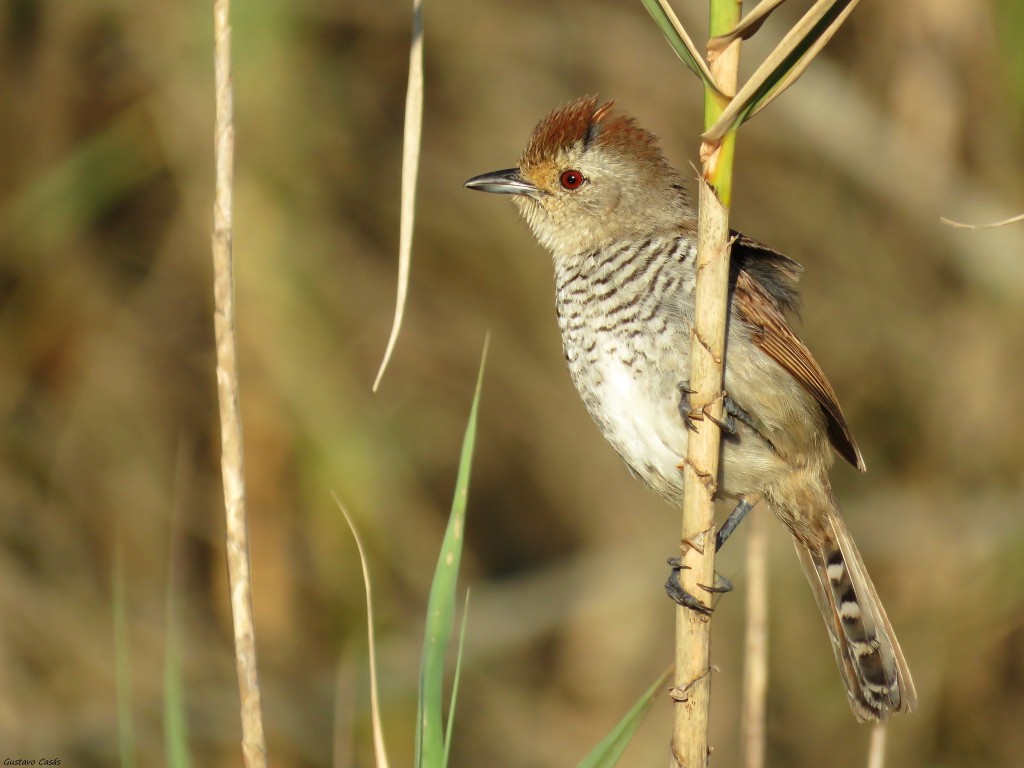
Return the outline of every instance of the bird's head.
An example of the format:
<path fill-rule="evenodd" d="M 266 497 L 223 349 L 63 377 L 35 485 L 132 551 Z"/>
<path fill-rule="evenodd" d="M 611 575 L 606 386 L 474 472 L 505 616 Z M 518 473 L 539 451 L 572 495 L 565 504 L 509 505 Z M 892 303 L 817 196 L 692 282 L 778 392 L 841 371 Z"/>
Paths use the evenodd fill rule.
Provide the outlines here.
<path fill-rule="evenodd" d="M 510 195 L 539 241 L 558 258 L 591 251 L 625 239 L 647 238 L 651 235 L 694 227 L 695 219 L 679 173 L 667 163 L 653 135 L 636 125 L 633 119 L 613 111 L 613 101 L 599 106 L 596 97 L 583 97 L 552 112 L 537 125 L 516 167 L 481 175 L 466 181 L 467 188 Z"/>

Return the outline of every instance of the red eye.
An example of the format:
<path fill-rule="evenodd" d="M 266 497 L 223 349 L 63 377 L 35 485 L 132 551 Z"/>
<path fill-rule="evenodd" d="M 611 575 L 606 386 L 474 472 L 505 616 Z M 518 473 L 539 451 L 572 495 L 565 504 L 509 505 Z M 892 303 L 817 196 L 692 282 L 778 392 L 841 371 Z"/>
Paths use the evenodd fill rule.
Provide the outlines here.
<path fill-rule="evenodd" d="M 561 174 L 560 181 L 563 187 L 569 190 L 574 190 L 581 186 L 584 181 L 584 177 L 579 171 L 573 170 L 566 170 Z"/>

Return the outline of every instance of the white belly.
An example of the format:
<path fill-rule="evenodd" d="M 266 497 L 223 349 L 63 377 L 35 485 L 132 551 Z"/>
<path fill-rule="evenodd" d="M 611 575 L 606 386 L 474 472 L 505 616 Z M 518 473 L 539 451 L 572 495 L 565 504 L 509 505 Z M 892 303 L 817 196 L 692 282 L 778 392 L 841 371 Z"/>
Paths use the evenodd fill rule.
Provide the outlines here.
<path fill-rule="evenodd" d="M 679 409 L 680 396 L 678 385 L 685 377 L 672 372 L 641 372 L 614 356 L 603 356 L 593 372 L 600 375 L 592 377 L 592 397 L 585 398 L 588 408 L 608 440 L 633 471 L 662 496 L 676 504 L 682 499 L 683 476 L 680 468 L 686 455 L 689 433 Z M 745 425 L 737 421 L 737 434 L 728 436 L 723 435 L 719 485 L 720 495 L 729 497 L 756 493 L 784 467 L 784 463 L 762 439 Z"/>

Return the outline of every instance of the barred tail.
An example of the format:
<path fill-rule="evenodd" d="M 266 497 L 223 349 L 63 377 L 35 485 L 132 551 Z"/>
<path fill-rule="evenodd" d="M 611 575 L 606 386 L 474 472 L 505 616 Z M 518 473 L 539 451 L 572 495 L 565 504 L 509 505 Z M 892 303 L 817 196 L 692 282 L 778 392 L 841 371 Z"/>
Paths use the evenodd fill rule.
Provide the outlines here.
<path fill-rule="evenodd" d="M 808 549 L 799 541 L 795 541 L 802 565 L 823 616 L 854 714 L 861 721 L 886 719 L 891 713 L 912 711 L 916 706 L 916 692 L 902 652 L 881 602 L 848 530 L 837 511 L 830 509 L 820 549 Z"/>

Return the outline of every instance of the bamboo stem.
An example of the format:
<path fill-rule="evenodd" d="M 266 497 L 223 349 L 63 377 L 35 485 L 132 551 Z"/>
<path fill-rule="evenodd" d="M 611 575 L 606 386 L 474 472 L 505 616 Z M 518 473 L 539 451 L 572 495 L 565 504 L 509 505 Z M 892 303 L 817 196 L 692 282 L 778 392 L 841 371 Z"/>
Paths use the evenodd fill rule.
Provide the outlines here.
<path fill-rule="evenodd" d="M 721 420 L 723 404 L 722 391 L 728 297 L 729 245 L 728 204 L 731 198 L 731 181 L 735 134 L 730 132 L 719 144 L 702 146 L 703 176 L 699 191 L 699 211 L 695 324 L 691 341 L 691 403 L 698 414 L 703 408 L 710 417 L 700 422 L 700 430 L 689 438 L 687 457 L 682 467 L 684 476 L 684 500 L 682 518 L 683 555 L 689 568 L 681 572 L 681 586 L 692 594 L 703 594 L 699 586 L 714 583 L 714 500 L 717 489 L 720 434 L 712 419 Z M 673 765 L 682 768 L 703 768 L 709 760 L 708 717 L 710 698 L 710 619 L 682 606 L 676 611 L 676 658 L 673 697 L 675 704 L 672 750 Z M 730 44 L 711 64 L 712 75 L 724 93 L 734 93 L 738 79 L 739 41 Z M 726 33 L 740 20 L 740 0 L 711 0 L 711 37 Z M 710 89 L 705 96 L 705 127 L 712 125 L 725 105 Z"/>
<path fill-rule="evenodd" d="M 237 669 L 240 693 L 243 756 L 246 768 L 263 768 L 266 764 L 266 751 L 257 670 L 244 481 L 241 420 L 239 407 L 237 349 L 234 325 L 234 291 L 232 265 L 232 206 L 234 146 L 233 103 L 230 63 L 230 41 L 229 0 L 214 0 L 215 76 L 216 107 L 215 134 L 216 193 L 212 242 L 214 273 L 214 315 L 217 361 L 217 378 L 222 444 L 221 462 L 225 501 L 227 558 Z"/>

